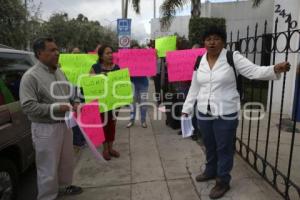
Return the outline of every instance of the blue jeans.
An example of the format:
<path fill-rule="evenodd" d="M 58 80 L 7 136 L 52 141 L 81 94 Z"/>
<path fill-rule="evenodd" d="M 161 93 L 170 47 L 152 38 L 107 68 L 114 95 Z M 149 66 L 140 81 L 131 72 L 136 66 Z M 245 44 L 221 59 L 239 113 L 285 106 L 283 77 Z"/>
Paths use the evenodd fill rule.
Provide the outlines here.
<path fill-rule="evenodd" d="M 229 183 L 231 179 L 230 173 L 233 167 L 234 155 L 234 142 L 236 134 L 238 123 L 238 114 L 234 113 L 229 115 L 219 116 L 215 117 L 208 114 L 199 113 L 198 118 L 198 125 L 200 129 L 203 139 L 204 144 L 206 149 L 206 161 L 207 159 L 206 168 L 204 174 L 210 177 L 215 176 L 222 180 L 221 181 L 225 183 Z M 225 119 L 225 117 L 230 117 L 230 119 Z"/>
<path fill-rule="evenodd" d="M 144 104 L 147 102 L 148 94 L 148 89 L 149 85 L 147 84 L 142 84 L 133 82 L 134 86 L 134 101 L 131 107 L 130 119 L 133 121 L 135 120 L 136 116 L 137 105 L 139 104 L 141 120 L 142 123 L 146 121 L 147 109 L 147 105 Z"/>

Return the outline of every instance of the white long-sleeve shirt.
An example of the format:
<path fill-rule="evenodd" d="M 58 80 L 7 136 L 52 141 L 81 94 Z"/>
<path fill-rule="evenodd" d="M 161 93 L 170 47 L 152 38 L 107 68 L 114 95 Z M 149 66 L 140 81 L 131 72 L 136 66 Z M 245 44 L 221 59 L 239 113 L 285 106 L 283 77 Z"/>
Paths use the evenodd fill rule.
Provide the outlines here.
<path fill-rule="evenodd" d="M 238 91 L 237 92 L 236 80 L 233 67 L 230 66 L 227 61 L 226 54 L 227 50 L 223 48 L 215 64 L 211 70 L 207 60 L 207 54 L 204 54 L 198 68 L 194 73 L 190 89 L 182 109 L 183 113 L 191 114 L 196 100 L 197 100 L 197 107 L 199 112 L 206 114 L 207 112 L 208 103 L 209 103 L 212 115 L 218 116 L 231 114 L 240 111 L 240 97 Z M 274 66 L 259 66 L 254 64 L 238 52 L 236 50 L 233 54 L 233 58 L 237 74 L 239 74 L 250 79 L 271 80 L 279 79 L 281 77 L 274 72 Z"/>

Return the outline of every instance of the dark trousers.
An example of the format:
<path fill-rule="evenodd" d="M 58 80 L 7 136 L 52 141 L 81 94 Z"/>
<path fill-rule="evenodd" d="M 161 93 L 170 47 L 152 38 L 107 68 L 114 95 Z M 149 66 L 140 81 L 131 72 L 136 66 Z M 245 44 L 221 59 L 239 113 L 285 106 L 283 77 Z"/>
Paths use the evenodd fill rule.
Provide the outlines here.
<path fill-rule="evenodd" d="M 73 134 L 73 145 L 79 146 L 83 146 L 85 144 L 85 140 L 84 136 L 83 136 L 81 131 L 79 127 L 77 126 L 76 126 L 72 128 Z"/>
<path fill-rule="evenodd" d="M 206 160 L 207 160 L 205 172 L 204 173 L 208 176 L 217 176 L 221 181 L 225 183 L 229 183 L 231 179 L 230 173 L 233 167 L 234 155 L 234 139 L 236 135 L 236 131 L 238 124 L 238 118 L 237 113 L 222 116 L 214 117 L 208 114 L 198 113 L 198 123 L 203 139 L 204 144 L 206 149 Z"/>
<path fill-rule="evenodd" d="M 160 94 L 161 92 L 161 74 L 156 74 L 156 76 L 154 76 L 154 81 L 155 91 L 155 95 L 156 99 L 155 100 L 160 103 L 162 99 Z"/>
<path fill-rule="evenodd" d="M 116 126 L 116 121 L 113 116 L 112 111 L 109 111 L 109 112 L 105 114 L 103 113 L 100 114 L 102 122 L 105 123 L 106 121 L 106 123 L 103 128 L 105 137 L 105 142 L 114 142 L 115 138 Z"/>
<path fill-rule="evenodd" d="M 76 126 L 72 128 L 73 134 L 73 145 L 79 146 L 83 146 L 85 143 L 86 142 L 82 132 L 81 131 L 79 127 L 80 126 Z M 81 88 L 75 87 L 74 89 L 75 93 L 74 95 L 74 99 L 79 98 L 80 98 L 81 103 L 83 103 L 86 101 L 82 98 L 83 96 L 83 89 Z M 79 95 L 80 94 L 82 95 Z"/>
<path fill-rule="evenodd" d="M 197 107 L 197 103 L 195 103 L 194 106 L 194 111 L 192 115 L 192 124 L 194 128 L 193 136 L 194 135 L 198 136 L 196 137 L 201 137 L 201 133 L 199 128 L 198 126 L 197 111 L 198 113 L 197 109 L 198 111 Z"/>

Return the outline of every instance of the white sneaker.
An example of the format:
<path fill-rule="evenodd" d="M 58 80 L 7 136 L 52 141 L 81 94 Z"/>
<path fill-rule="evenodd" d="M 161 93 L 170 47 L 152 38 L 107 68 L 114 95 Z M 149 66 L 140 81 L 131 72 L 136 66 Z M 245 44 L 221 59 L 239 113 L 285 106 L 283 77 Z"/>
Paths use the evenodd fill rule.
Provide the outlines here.
<path fill-rule="evenodd" d="M 143 128 L 147 128 L 147 126 L 146 122 L 143 122 L 142 125 Z"/>
<path fill-rule="evenodd" d="M 133 120 L 132 122 L 131 120 L 127 125 L 126 127 L 129 128 L 133 126 L 134 124 Z"/>

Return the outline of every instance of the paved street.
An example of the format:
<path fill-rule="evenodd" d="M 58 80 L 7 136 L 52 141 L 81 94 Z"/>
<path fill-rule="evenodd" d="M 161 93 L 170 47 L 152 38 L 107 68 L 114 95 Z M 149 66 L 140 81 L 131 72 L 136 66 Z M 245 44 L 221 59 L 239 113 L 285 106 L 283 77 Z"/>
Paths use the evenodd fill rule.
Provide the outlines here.
<path fill-rule="evenodd" d="M 113 159 L 106 163 L 100 163 L 95 160 L 88 148 L 83 149 L 77 156 L 77 163 L 74 178 L 74 184 L 81 185 L 84 189 L 84 193 L 78 196 L 66 197 L 60 197 L 59 200 L 81 200 L 85 199 L 92 200 L 175 200 L 204 200 L 209 199 L 208 195 L 210 190 L 214 184 L 214 180 L 207 183 L 197 183 L 194 179 L 197 174 L 204 169 L 205 159 L 203 146 L 196 142 L 190 139 L 183 139 L 177 134 L 178 130 L 173 130 L 165 125 L 164 113 L 161 120 L 155 120 L 154 117 L 159 113 L 152 108 L 148 115 L 148 129 L 143 129 L 140 125 L 139 121 L 130 129 L 125 128 L 128 121 L 119 120 L 117 124 L 116 149 L 120 151 L 121 155 L 120 159 Z M 231 185 L 231 189 L 222 200 L 278 200 L 282 199 L 268 184 L 236 154 L 234 169 L 232 173 L 233 179 Z M 22 175 L 18 200 L 34 200 L 36 193 L 36 181 L 35 168 L 31 167 L 26 173 Z M 120 116 L 128 116 L 126 108 Z"/>
<path fill-rule="evenodd" d="M 83 199 L 96 200 L 200 200 L 209 199 L 208 195 L 210 190 L 214 184 L 214 180 L 207 183 L 198 183 L 194 181 L 194 178 L 204 166 L 205 160 L 203 149 L 198 143 L 189 139 L 183 139 L 178 135 L 176 131 L 165 126 L 165 119 L 159 121 L 152 119 L 153 112 L 149 112 L 148 129 L 141 128 L 138 121 L 134 127 L 130 129 L 125 128 L 127 121 L 118 121 L 117 130 L 116 149 L 121 152 L 121 158 L 112 160 L 105 164 L 96 162 L 88 149 L 84 149 L 81 154 L 75 172 L 75 184 L 81 185 L 86 192 L 76 197 L 63 197 L 59 200 L 79 200 Z M 282 198 L 243 161 L 236 155 L 233 174 L 232 188 L 222 200 L 278 200 Z"/>

